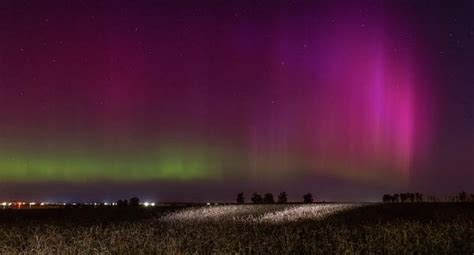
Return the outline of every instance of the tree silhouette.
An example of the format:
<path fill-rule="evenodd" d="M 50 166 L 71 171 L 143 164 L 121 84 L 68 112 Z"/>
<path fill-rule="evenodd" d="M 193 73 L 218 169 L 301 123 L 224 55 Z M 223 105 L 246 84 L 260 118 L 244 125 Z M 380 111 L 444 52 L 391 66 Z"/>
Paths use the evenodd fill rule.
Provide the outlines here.
<path fill-rule="evenodd" d="M 308 193 L 304 195 L 303 198 L 304 203 L 313 203 L 313 198 L 311 193 Z"/>
<path fill-rule="evenodd" d="M 137 197 L 132 197 L 129 201 L 129 206 L 134 207 L 138 207 L 139 205 L 139 198 Z"/>
<path fill-rule="evenodd" d="M 382 198 L 383 203 L 384 202 L 408 202 L 408 201 L 413 203 L 416 202 L 423 202 L 423 194 L 418 192 L 414 193 L 406 192 L 408 193 L 399 193 L 391 195 L 392 194 L 384 194 Z M 435 198 L 431 196 L 428 196 L 427 199 L 435 202 Z M 461 197 L 459 195 L 455 197 L 457 198 Z"/>
<path fill-rule="evenodd" d="M 245 193 L 241 192 L 237 194 L 237 196 L 236 200 L 238 204 L 243 204 L 245 201 L 244 194 Z"/>
<path fill-rule="evenodd" d="M 384 200 L 382 201 L 386 203 L 388 202 L 392 202 L 393 200 L 393 196 L 392 196 L 388 194 L 384 194 L 382 200 Z"/>
<path fill-rule="evenodd" d="M 466 198 L 467 196 L 465 191 L 461 191 L 458 196 L 460 202 L 465 202 L 466 200 Z"/>
<path fill-rule="evenodd" d="M 261 195 L 257 193 L 253 193 L 252 197 L 251 198 L 252 203 L 257 204 L 259 204 L 263 202 L 263 199 Z"/>
<path fill-rule="evenodd" d="M 278 196 L 278 203 L 282 203 L 281 204 L 287 203 L 287 193 L 285 192 L 281 192 Z"/>
<path fill-rule="evenodd" d="M 117 206 L 122 208 L 123 207 L 127 207 L 128 205 L 128 201 L 126 200 L 118 200 L 117 202 Z"/>
<path fill-rule="evenodd" d="M 269 193 L 266 193 L 265 195 L 264 193 L 263 202 L 268 204 L 275 203 L 274 199 L 273 194 Z"/>
<path fill-rule="evenodd" d="M 423 195 L 422 194 L 417 192 L 418 193 L 415 193 L 416 202 L 422 202 L 423 200 Z"/>
<path fill-rule="evenodd" d="M 403 204 L 407 199 L 408 197 L 406 193 L 401 193 L 400 195 L 400 199 Z"/>
<path fill-rule="evenodd" d="M 399 201 L 400 197 L 400 194 L 394 194 L 393 197 L 393 201 L 395 202 L 399 202 L 400 200 Z"/>

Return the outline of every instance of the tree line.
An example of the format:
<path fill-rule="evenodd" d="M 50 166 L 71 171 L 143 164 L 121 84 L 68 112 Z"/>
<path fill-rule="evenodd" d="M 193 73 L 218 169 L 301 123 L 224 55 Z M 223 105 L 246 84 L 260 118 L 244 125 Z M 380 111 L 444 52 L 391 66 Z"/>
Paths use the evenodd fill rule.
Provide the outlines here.
<path fill-rule="evenodd" d="M 133 197 L 128 200 L 127 199 L 119 200 L 116 203 L 118 207 L 138 207 L 140 201 L 138 197 Z"/>
<path fill-rule="evenodd" d="M 256 204 L 271 204 L 275 203 L 284 204 L 288 202 L 288 197 L 286 192 L 281 192 L 278 196 L 276 202 L 272 193 L 266 193 L 262 195 L 258 193 L 253 193 L 251 197 L 250 198 L 251 203 Z M 313 197 L 311 193 L 308 193 L 303 195 L 303 203 L 313 203 L 314 201 Z M 244 204 L 245 202 L 245 197 L 243 192 L 241 192 L 237 194 L 236 201 L 238 204 Z"/>
<path fill-rule="evenodd" d="M 446 198 L 441 198 L 434 196 L 425 196 L 421 193 L 415 192 L 417 193 L 409 193 L 411 192 L 406 193 L 384 194 L 381 200 L 386 203 L 402 203 L 409 202 L 413 203 L 426 202 L 474 202 L 474 194 L 469 194 L 464 191 L 462 191 L 454 195 L 445 197 Z"/>
<path fill-rule="evenodd" d="M 401 203 L 408 202 L 423 202 L 423 194 L 419 193 L 397 193 L 392 195 L 390 194 L 384 194 L 382 198 L 382 201 L 385 202 L 390 202 L 394 203 L 401 202 Z"/>

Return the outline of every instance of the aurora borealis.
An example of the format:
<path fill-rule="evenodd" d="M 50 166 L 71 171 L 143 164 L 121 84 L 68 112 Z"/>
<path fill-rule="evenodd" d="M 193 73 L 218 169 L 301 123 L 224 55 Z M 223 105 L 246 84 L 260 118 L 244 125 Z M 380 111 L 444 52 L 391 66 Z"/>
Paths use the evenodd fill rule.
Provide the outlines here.
<path fill-rule="evenodd" d="M 386 192 L 403 188 L 432 192 L 441 192 L 468 187 L 473 181 L 473 82 L 474 30 L 473 5 L 469 2 L 448 3 L 428 1 L 256 1 L 3 1 L 0 5 L 0 127 L 0 190 L 10 197 L 64 197 L 68 199 L 84 199 L 91 196 L 101 197 L 134 192 L 159 199 L 187 199 L 185 192 L 194 193 L 193 199 L 223 199 L 239 190 L 311 190 L 329 198 L 370 199 Z M 77 192 L 67 188 L 71 185 L 90 192 Z"/>

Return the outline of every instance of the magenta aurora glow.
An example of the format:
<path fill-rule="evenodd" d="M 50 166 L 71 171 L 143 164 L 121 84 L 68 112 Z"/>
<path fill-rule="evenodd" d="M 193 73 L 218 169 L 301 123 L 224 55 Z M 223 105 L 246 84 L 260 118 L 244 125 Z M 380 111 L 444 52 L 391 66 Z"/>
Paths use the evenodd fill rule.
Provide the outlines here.
<path fill-rule="evenodd" d="M 7 1 L 1 3 L 0 19 L 4 32 L 0 42 L 0 183 L 9 197 L 59 196 L 81 199 L 97 195 L 105 197 L 131 193 L 163 199 L 181 199 L 186 192 L 195 194 L 195 200 L 229 197 L 237 191 L 286 190 L 298 194 L 308 190 L 329 198 L 370 200 L 381 193 L 406 189 L 437 192 L 466 187 L 472 174 L 472 111 L 465 110 L 472 106 L 472 73 L 465 69 L 472 61 L 464 51 L 473 39 L 464 29 L 473 21 L 462 11 L 470 9 L 460 2 L 447 14 L 440 12 L 443 6 L 411 1 L 277 1 L 205 2 L 181 1 L 75 1 L 71 2 L 49 1 L 44 3 Z M 457 171 L 447 171 L 455 162 L 461 162 Z M 457 23 L 442 26 L 453 16 L 457 17 Z M 451 86 L 452 74 L 457 74 L 456 86 Z"/>

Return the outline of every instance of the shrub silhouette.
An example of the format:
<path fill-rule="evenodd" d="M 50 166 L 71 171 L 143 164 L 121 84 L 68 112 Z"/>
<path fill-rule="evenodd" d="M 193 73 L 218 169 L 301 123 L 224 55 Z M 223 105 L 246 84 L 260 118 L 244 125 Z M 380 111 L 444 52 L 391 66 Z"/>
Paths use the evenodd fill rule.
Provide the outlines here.
<path fill-rule="evenodd" d="M 273 194 L 269 193 L 266 193 L 265 195 L 264 193 L 263 202 L 268 204 L 275 203 L 274 199 Z"/>
<path fill-rule="evenodd" d="M 311 193 L 308 193 L 304 195 L 303 198 L 304 203 L 313 203 L 313 198 Z"/>
<path fill-rule="evenodd" d="M 278 196 L 278 203 L 287 203 L 287 193 L 285 192 L 281 192 Z"/>
<path fill-rule="evenodd" d="M 236 202 L 239 204 L 243 204 L 245 201 L 244 195 L 243 192 L 241 192 L 237 194 Z"/>
<path fill-rule="evenodd" d="M 263 202 L 263 199 L 261 195 L 257 193 L 253 193 L 252 197 L 251 198 L 252 203 L 257 204 L 259 204 Z"/>

